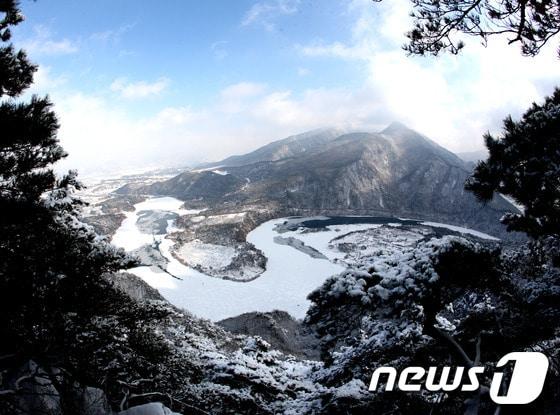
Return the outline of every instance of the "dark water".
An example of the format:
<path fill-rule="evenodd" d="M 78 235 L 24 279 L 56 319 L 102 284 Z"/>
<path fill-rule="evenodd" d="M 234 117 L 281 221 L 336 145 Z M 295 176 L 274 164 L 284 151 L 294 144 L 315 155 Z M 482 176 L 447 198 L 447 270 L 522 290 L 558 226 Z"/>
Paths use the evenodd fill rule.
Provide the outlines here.
<path fill-rule="evenodd" d="M 443 227 L 426 225 L 422 225 L 422 220 L 402 219 L 391 217 L 363 216 L 333 216 L 322 219 L 295 217 L 290 218 L 282 224 L 277 225 L 275 231 L 279 233 L 297 230 L 298 228 L 317 229 L 322 229 L 328 226 L 360 224 L 371 224 L 386 225 L 392 223 L 399 223 L 404 229 L 408 226 L 421 226 L 431 229 L 431 235 L 439 237 L 446 235 L 450 235 L 465 236 L 486 242 L 491 242 L 472 235 L 465 234 Z"/>
<path fill-rule="evenodd" d="M 316 219 L 311 219 L 294 224 L 296 228 L 299 227 L 303 227 L 312 229 L 323 228 L 328 226 L 337 225 L 362 224 L 381 224 L 398 223 L 402 225 L 417 225 L 422 221 L 385 217 L 359 216 L 334 216 L 324 220 Z"/>

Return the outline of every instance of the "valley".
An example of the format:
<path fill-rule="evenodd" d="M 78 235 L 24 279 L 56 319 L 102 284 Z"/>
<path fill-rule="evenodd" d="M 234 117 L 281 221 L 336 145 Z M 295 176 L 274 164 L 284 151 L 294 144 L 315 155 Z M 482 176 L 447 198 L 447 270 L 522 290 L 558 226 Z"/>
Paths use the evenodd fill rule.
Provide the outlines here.
<path fill-rule="evenodd" d="M 249 313 L 282 311 L 299 320 L 304 318 L 310 304 L 307 296 L 333 274 L 358 267 L 362 259 L 412 247 L 422 241 L 447 235 L 465 236 L 486 244 L 494 243 L 506 234 L 506 244 L 512 237 L 498 228 L 484 225 L 513 206 L 500 197 L 482 209 L 462 188 L 462 178 L 467 176 L 467 165 L 457 157 L 401 124 L 393 124 L 380 134 L 348 133 L 328 129 L 311 132 L 274 142 L 247 155 L 231 157 L 220 162 L 204 165 L 173 176 L 155 172 L 106 180 L 91 186 L 85 197 L 91 202 L 84 220 L 112 239 L 112 243 L 139 258 L 142 265 L 127 271 L 144 280 L 172 304 L 202 318 L 218 321 Z M 444 165 L 446 174 L 440 174 Z M 465 216 L 472 204 L 472 211 Z"/>
<path fill-rule="evenodd" d="M 307 295 L 317 288 L 332 275 L 357 266 L 361 257 L 384 251 L 392 251 L 413 246 L 419 241 L 447 234 L 473 234 L 471 230 L 463 228 L 447 229 L 444 224 L 425 224 L 420 221 L 378 217 L 340 217 L 278 218 L 264 222 L 248 233 L 247 241 L 263 258 L 261 267 L 254 264 L 244 266 L 233 274 L 251 274 L 251 280 L 236 279 L 227 274 L 216 276 L 201 272 L 201 264 L 218 269 L 228 268 L 236 252 L 233 246 L 195 242 L 180 243 L 181 229 L 175 226 L 178 219 L 204 221 L 204 211 L 183 209 L 181 200 L 169 197 L 154 197 L 134 205 L 135 211 L 126 212 L 126 218 L 111 239 L 114 244 L 141 258 L 146 265 L 128 270 L 158 290 L 171 304 L 189 311 L 196 316 L 216 321 L 252 312 L 284 311 L 296 319 L 303 319 L 310 304 Z M 477 237 L 485 241 L 497 240 L 492 236 L 476 232 Z M 215 217 L 210 216 L 208 221 L 219 225 Z M 153 220 L 146 224 L 147 216 Z"/>
<path fill-rule="evenodd" d="M 107 277 L 112 285 L 141 304 L 170 311 L 172 315 L 156 327 L 167 343 L 184 359 L 204 369 L 205 377 L 188 384 L 197 407 L 207 392 L 232 400 L 234 408 L 254 405 L 268 413 L 313 413 L 327 401 L 367 405 L 379 395 L 367 393 L 371 362 L 394 365 L 401 361 L 401 346 L 411 350 L 428 350 L 442 355 L 448 351 L 422 330 L 424 320 L 430 318 L 438 329 L 454 334 L 474 310 L 493 310 L 493 265 L 502 249 L 506 258 L 519 243 L 519 235 L 505 232 L 496 218 L 517 208 L 500 196 L 482 206 L 462 188 L 470 166 L 424 137 L 398 124 L 380 133 L 342 133 L 320 130 L 274 142 L 251 153 L 188 169 L 164 178 L 157 172 L 115 179 L 109 185 L 92 186 L 84 197 L 92 203 L 84 209 L 84 221 L 139 262 Z M 472 287 L 465 296 L 454 297 L 458 286 Z M 451 285 L 444 298 L 438 289 Z M 213 394 L 204 406 L 216 405 Z M 254 394 L 255 389 L 266 391 L 265 395 Z"/>
<path fill-rule="evenodd" d="M 560 1 L 331 1 L 271 0 L 191 2 L 60 2 L 0 0 L 0 296 L 0 415 L 444 415 L 560 415 L 560 93 L 554 69 L 560 32 Z"/>

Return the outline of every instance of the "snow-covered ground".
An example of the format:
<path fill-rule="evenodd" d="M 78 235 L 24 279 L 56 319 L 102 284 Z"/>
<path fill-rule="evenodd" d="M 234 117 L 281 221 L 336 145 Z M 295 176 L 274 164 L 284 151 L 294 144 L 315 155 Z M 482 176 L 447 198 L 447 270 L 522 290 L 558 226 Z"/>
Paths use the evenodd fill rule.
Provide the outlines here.
<path fill-rule="evenodd" d="M 123 248 L 127 251 L 131 251 L 140 247 L 143 245 L 152 243 L 154 238 L 153 234 L 142 233 L 136 223 L 140 212 L 152 211 L 157 210 L 175 213 L 179 215 L 192 214 L 200 212 L 199 210 L 186 210 L 181 208 L 183 202 L 177 199 L 170 197 L 160 197 L 156 198 L 150 198 L 142 202 L 135 205 L 135 211 L 125 213 L 126 217 L 119 228 L 116 232 L 111 241 L 115 245 Z"/>
<path fill-rule="evenodd" d="M 276 226 L 285 223 L 285 218 L 271 220 L 262 224 L 248 234 L 247 240 L 261 250 L 268 259 L 267 270 L 259 277 L 249 282 L 239 282 L 207 276 L 181 263 L 171 255 L 172 240 L 159 236 L 154 237 L 161 240 L 160 250 L 169 261 L 167 270 L 181 280 L 149 267 L 140 267 L 129 270 L 160 291 L 163 296 L 174 305 L 184 308 L 198 316 L 216 321 L 248 312 L 261 311 L 283 310 L 298 318 L 303 318 L 310 304 L 306 297 L 309 293 L 317 288 L 330 276 L 345 270 L 344 259 L 354 259 L 338 248 L 344 243 L 365 244 L 371 247 L 374 243 L 395 245 L 395 249 L 405 241 L 422 238 L 422 233 L 412 234 L 404 229 L 400 231 L 398 223 L 390 224 L 385 238 L 380 233 L 382 224 L 353 224 L 328 226 L 319 230 L 300 229 L 280 233 L 276 231 Z M 112 243 L 129 251 L 153 242 L 154 235 L 142 233 L 136 224 L 139 213 L 148 210 L 157 210 L 173 212 L 179 215 L 199 213 L 181 209 L 182 201 L 169 197 L 149 199 L 136 205 L 134 212 L 128 212 L 124 221 L 113 237 Z M 280 235 L 284 238 L 294 237 L 323 254 L 327 259 L 313 257 L 288 245 L 276 243 L 273 238 Z M 209 260 L 220 253 L 220 248 L 214 245 L 206 253 L 204 244 L 199 244 L 191 254 Z M 433 224 L 432 226 L 445 227 L 481 237 L 494 238 L 478 232 L 442 224 Z M 168 233 L 175 230 L 172 219 L 168 223 Z M 374 231 L 368 239 L 362 232 L 367 230 Z M 221 254 L 229 254 L 223 246 Z"/>
<path fill-rule="evenodd" d="M 282 233 L 282 236 L 287 237 L 291 236 L 302 241 L 306 245 L 310 246 L 320 252 L 332 261 L 339 260 L 344 257 L 344 253 L 335 249 L 331 249 L 332 244 L 331 243 L 332 239 L 354 232 L 362 231 L 381 227 L 383 225 L 377 224 L 349 224 L 347 225 L 335 225 L 327 226 L 322 230 L 309 232 L 307 229 L 301 228 L 295 231 L 286 232 Z M 394 224 L 395 226 L 399 226 L 399 224 Z"/>
<path fill-rule="evenodd" d="M 252 281 L 244 283 L 210 277 L 182 264 L 171 255 L 170 250 L 173 243 L 170 239 L 163 239 L 160 248 L 165 257 L 170 260 L 167 271 L 183 279 L 178 280 L 162 272 L 158 272 L 148 267 L 135 268 L 130 271 L 142 278 L 149 284 L 158 289 L 164 297 L 177 306 L 185 308 L 194 314 L 215 321 L 253 311 L 285 310 L 297 318 L 303 318 L 310 304 L 306 297 L 328 277 L 343 270 L 342 266 L 326 260 L 315 259 L 288 246 L 276 244 L 273 239 L 277 234 L 273 229 L 283 219 L 277 219 L 264 223 L 248 234 L 247 240 L 263 251 L 268 260 L 267 269 L 260 277 Z M 127 217 L 112 239 L 113 243 L 130 251 L 154 240 L 152 235 L 142 234 L 136 225 L 137 214 L 144 210 L 166 210 L 180 214 L 195 213 L 180 209 L 182 202 L 168 197 L 150 199 L 136 205 L 135 211 L 127 213 Z"/>
<path fill-rule="evenodd" d="M 462 227 L 453 225 L 446 224 L 435 222 L 423 222 L 420 224 L 436 228 L 443 228 L 447 229 L 464 234 L 472 235 L 482 239 L 492 240 L 497 242 L 500 239 L 482 232 Z"/>
<path fill-rule="evenodd" d="M 180 258 L 184 258 L 191 265 L 199 265 L 204 267 L 223 268 L 230 264 L 236 253 L 235 248 L 220 245 L 204 243 L 198 240 L 194 240 L 183 244 L 179 247 L 176 253 Z"/>
<path fill-rule="evenodd" d="M 224 176 L 230 174 L 226 171 L 217 169 L 218 170 L 213 170 L 212 172 L 216 174 Z"/>
<path fill-rule="evenodd" d="M 201 215 L 190 218 L 191 222 L 200 222 L 204 221 L 204 224 L 208 226 L 220 224 L 228 224 L 241 222 L 245 216 L 247 212 L 239 212 L 237 213 L 225 214 L 217 215 L 213 215 L 209 216 Z"/>
<path fill-rule="evenodd" d="M 77 192 L 81 199 L 86 201 L 92 205 L 106 200 L 112 197 L 112 192 L 127 184 L 132 184 L 136 183 L 145 185 L 165 180 L 173 177 L 185 169 L 173 169 L 166 173 L 159 171 L 139 171 L 135 170 L 121 173 L 123 174 L 83 176 L 80 174 L 81 181 L 85 184 L 85 188 Z"/>

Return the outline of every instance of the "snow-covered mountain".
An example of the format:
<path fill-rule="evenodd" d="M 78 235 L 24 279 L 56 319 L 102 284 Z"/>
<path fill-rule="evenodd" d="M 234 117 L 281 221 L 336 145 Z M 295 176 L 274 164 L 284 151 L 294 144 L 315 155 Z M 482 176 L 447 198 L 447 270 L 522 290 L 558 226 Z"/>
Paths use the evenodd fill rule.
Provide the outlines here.
<path fill-rule="evenodd" d="M 486 205 L 481 205 L 474 196 L 464 190 L 463 185 L 471 170 L 471 165 L 424 136 L 397 122 L 378 133 L 361 132 L 345 133 L 335 130 L 318 130 L 271 143 L 247 155 L 231 157 L 200 169 L 183 173 L 168 180 L 145 186 L 124 186 L 119 193 L 137 193 L 174 196 L 194 206 L 221 206 L 226 210 L 266 206 L 279 215 L 312 214 L 343 215 L 353 214 L 419 218 L 471 227 L 504 236 L 504 232 L 498 220 L 505 211 L 515 211 L 515 207 L 500 197 Z"/>
<path fill-rule="evenodd" d="M 299 155 L 303 153 L 310 154 L 319 150 L 322 146 L 326 145 L 340 136 L 344 134 L 345 130 L 338 128 L 325 128 L 314 130 L 275 141 L 259 148 L 247 154 L 231 156 L 219 162 L 207 163 L 198 167 L 205 169 L 211 168 L 241 166 L 259 162 L 270 161 L 274 161 Z"/>

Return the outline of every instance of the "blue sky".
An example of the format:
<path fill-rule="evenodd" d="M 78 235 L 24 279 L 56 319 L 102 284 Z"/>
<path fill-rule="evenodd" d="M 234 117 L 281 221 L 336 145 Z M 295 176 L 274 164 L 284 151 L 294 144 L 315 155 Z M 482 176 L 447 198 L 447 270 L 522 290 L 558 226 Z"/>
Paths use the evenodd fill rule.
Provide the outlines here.
<path fill-rule="evenodd" d="M 68 42 L 69 47 L 60 51 L 32 53 L 36 60 L 68 78 L 69 84 L 86 92 L 98 91 L 117 77 L 127 77 L 131 82 L 167 78 L 174 85 L 165 93 L 165 102 L 171 105 L 187 102 L 199 105 L 208 104 L 212 96 L 229 85 L 249 79 L 253 82 L 266 83 L 281 88 L 329 87 L 335 85 L 345 85 L 356 76 L 356 68 L 336 62 L 325 64 L 319 60 L 309 60 L 293 52 L 294 44 L 308 42 L 310 33 L 315 37 L 329 41 L 337 40 L 335 28 L 351 25 L 352 20 L 341 4 L 325 2 L 321 6 L 316 2 L 285 2 L 284 11 L 280 8 L 262 12 L 253 18 L 248 15 L 255 3 L 251 1 L 174 1 L 157 2 L 153 0 L 81 2 L 56 0 L 23 3 L 27 21 L 18 28 L 17 37 L 25 39 L 41 38 L 41 31 L 55 42 Z M 315 74 L 305 79 L 300 75 L 303 68 Z M 143 102 L 144 106 L 157 103 Z"/>
<path fill-rule="evenodd" d="M 480 149 L 484 131 L 497 129 L 502 118 L 509 113 L 517 115 L 532 102 L 553 91 L 558 63 L 553 44 L 536 59 L 521 58 L 517 47 L 507 47 L 504 39 L 493 42 L 486 49 L 471 40 L 464 55 L 435 58 L 410 58 L 399 48 L 405 41 L 404 33 L 410 25 L 408 0 L 387 0 L 379 5 L 367 0 L 290 0 L 186 1 L 122 0 L 87 2 L 68 0 L 21 1 L 26 20 L 14 33 L 14 43 L 27 49 L 31 58 L 40 65 L 33 93 L 49 93 L 61 120 L 60 140 L 71 155 L 63 167 L 77 167 L 84 173 L 175 165 L 186 165 L 243 152 L 284 136 L 319 127 L 336 126 L 375 131 L 394 120 L 402 121 L 452 150 L 465 151 Z"/>

